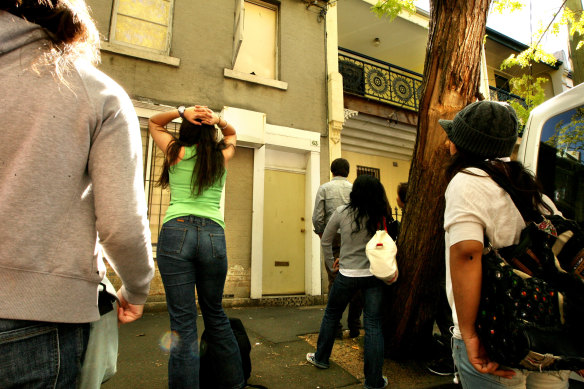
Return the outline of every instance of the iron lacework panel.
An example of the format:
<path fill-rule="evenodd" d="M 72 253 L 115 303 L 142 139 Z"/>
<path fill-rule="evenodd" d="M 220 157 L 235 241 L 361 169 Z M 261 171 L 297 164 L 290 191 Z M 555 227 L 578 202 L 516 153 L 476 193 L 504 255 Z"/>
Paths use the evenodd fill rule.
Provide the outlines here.
<path fill-rule="evenodd" d="M 371 99 L 397 105 L 417 111 L 419 107 L 423 75 L 419 74 L 385 62 L 339 47 L 339 70 L 343 77 L 343 88 L 345 92 L 365 97 Z"/>

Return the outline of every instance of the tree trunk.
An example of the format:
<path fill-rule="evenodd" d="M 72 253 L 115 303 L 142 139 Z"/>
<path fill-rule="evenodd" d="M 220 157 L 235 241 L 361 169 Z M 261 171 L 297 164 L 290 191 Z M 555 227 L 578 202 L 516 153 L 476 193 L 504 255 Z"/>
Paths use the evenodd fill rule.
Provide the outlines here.
<path fill-rule="evenodd" d="M 584 81 L 584 48 L 580 48 L 579 50 L 575 50 L 580 40 L 584 39 L 584 36 L 582 36 L 577 32 L 569 38 L 569 53 L 572 60 L 573 74 L 573 80 L 574 86 L 578 85 Z M 579 15 L 582 13 L 583 9 L 581 0 L 568 0 L 566 6 Z"/>
<path fill-rule="evenodd" d="M 444 278 L 444 234 L 443 227 L 444 193 L 447 183 L 444 176 L 444 167 L 448 154 L 444 145 L 447 138 L 437 119 L 452 118 L 457 111 L 478 98 L 481 52 L 490 0 L 432 0 L 429 31 L 424 74 L 425 82 L 423 96 L 420 106 L 416 144 L 410 172 L 407 203 L 398 245 L 398 265 L 401 273 L 388 302 L 387 309 L 388 318 L 384 327 L 386 355 L 395 358 L 421 355 L 419 351 L 428 349 L 432 326 L 440 295 L 445 293 L 442 283 Z M 416 346 L 425 341 L 421 349 Z"/>

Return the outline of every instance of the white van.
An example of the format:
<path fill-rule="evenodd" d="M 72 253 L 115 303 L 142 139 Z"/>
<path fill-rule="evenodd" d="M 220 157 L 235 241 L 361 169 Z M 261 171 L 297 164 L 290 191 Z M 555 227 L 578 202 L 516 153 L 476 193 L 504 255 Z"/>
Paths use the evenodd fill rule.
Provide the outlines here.
<path fill-rule="evenodd" d="M 555 204 L 565 217 L 576 220 L 584 227 L 584 84 L 581 84 L 541 104 L 532 111 L 525 128 L 517 155 L 517 159 L 536 175 L 543 187 L 544 193 L 554 200 Z M 580 141 L 570 145 L 550 144 L 549 139 L 561 127 L 572 133 L 580 133 Z M 584 382 L 584 378 L 572 372 L 570 378 L 576 380 Z"/>
<path fill-rule="evenodd" d="M 517 155 L 517 159 L 536 175 L 543 186 L 544 193 L 553 199 L 559 209 L 565 217 L 575 220 L 584 226 L 584 83 L 573 88 L 541 104 L 532 111 L 525 128 Z M 549 140 L 560 128 L 572 134 L 580 134 L 579 142 L 568 144 L 552 144 Z"/>

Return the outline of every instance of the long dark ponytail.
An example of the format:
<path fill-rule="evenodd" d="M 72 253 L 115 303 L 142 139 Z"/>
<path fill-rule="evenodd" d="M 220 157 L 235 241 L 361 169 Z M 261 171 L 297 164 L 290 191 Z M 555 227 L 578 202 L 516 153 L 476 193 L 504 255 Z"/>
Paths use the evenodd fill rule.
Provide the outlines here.
<path fill-rule="evenodd" d="M 367 230 L 369 235 L 374 235 L 378 228 L 383 226 L 383 218 L 385 218 L 387 223 L 393 220 L 391 215 L 390 206 L 384 187 L 378 179 L 369 175 L 361 175 L 354 181 L 350 197 L 350 201 L 347 207 L 353 212 L 354 222 L 353 232 L 357 232 L 364 228 Z M 364 225 L 361 224 L 365 221 Z"/>
<path fill-rule="evenodd" d="M 194 196 L 199 195 L 222 177 L 225 171 L 224 157 L 221 151 L 227 147 L 223 139 L 218 142 L 217 135 L 217 131 L 215 126 L 206 124 L 196 125 L 187 120 L 183 120 L 179 132 L 179 137 L 171 141 L 168 146 L 161 175 L 157 183 L 163 188 L 169 187 L 169 174 L 174 165 L 173 164 L 179 157 L 181 147 L 191 147 L 196 144 L 196 160 L 191 179 L 191 190 Z"/>
<path fill-rule="evenodd" d="M 484 171 L 490 176 L 506 182 L 518 197 L 521 204 L 533 211 L 539 212 L 542 207 L 552 214 L 552 208 L 543 201 L 542 191 L 542 187 L 530 171 L 528 171 L 519 161 L 513 161 L 505 162 L 497 159 L 487 160 L 458 149 L 456 154 L 452 157 L 446 169 L 448 180 L 450 180 L 459 172 L 473 175 L 473 173 L 465 170 L 466 168 L 475 167 Z"/>

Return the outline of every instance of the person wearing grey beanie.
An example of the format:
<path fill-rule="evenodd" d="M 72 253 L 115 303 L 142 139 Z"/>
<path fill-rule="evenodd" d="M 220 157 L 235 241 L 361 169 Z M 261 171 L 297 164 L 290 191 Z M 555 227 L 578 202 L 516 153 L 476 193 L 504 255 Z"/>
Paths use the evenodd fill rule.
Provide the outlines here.
<path fill-rule="evenodd" d="M 543 194 L 533 176 L 518 162 L 509 159 L 517 139 L 518 120 L 513 108 L 506 103 L 480 101 L 468 105 L 455 115 L 454 120 L 438 120 L 448 136 L 447 144 L 452 158 L 447 169 L 448 186 L 445 193 L 446 206 L 444 215 L 446 274 L 446 292 L 454 321 L 452 345 L 452 351 L 460 382 L 464 389 L 495 388 L 525 388 L 568 389 L 569 371 L 551 371 L 538 372 L 508 368 L 489 358 L 477 334 L 475 327 L 481 291 L 482 266 L 481 262 L 485 236 L 495 249 L 518 244 L 525 222 L 521 214 L 508 194 L 492 179 L 503 180 L 519 194 L 521 204 L 543 213 L 559 214 L 552 201 Z"/>
<path fill-rule="evenodd" d="M 518 137 L 518 121 L 515 111 L 509 104 L 490 101 L 478 101 L 467 106 L 457 113 L 453 120 L 439 120 L 440 125 L 444 128 L 450 141 L 455 144 L 457 148 L 475 156 L 486 159 L 506 157 L 510 156 Z"/>

